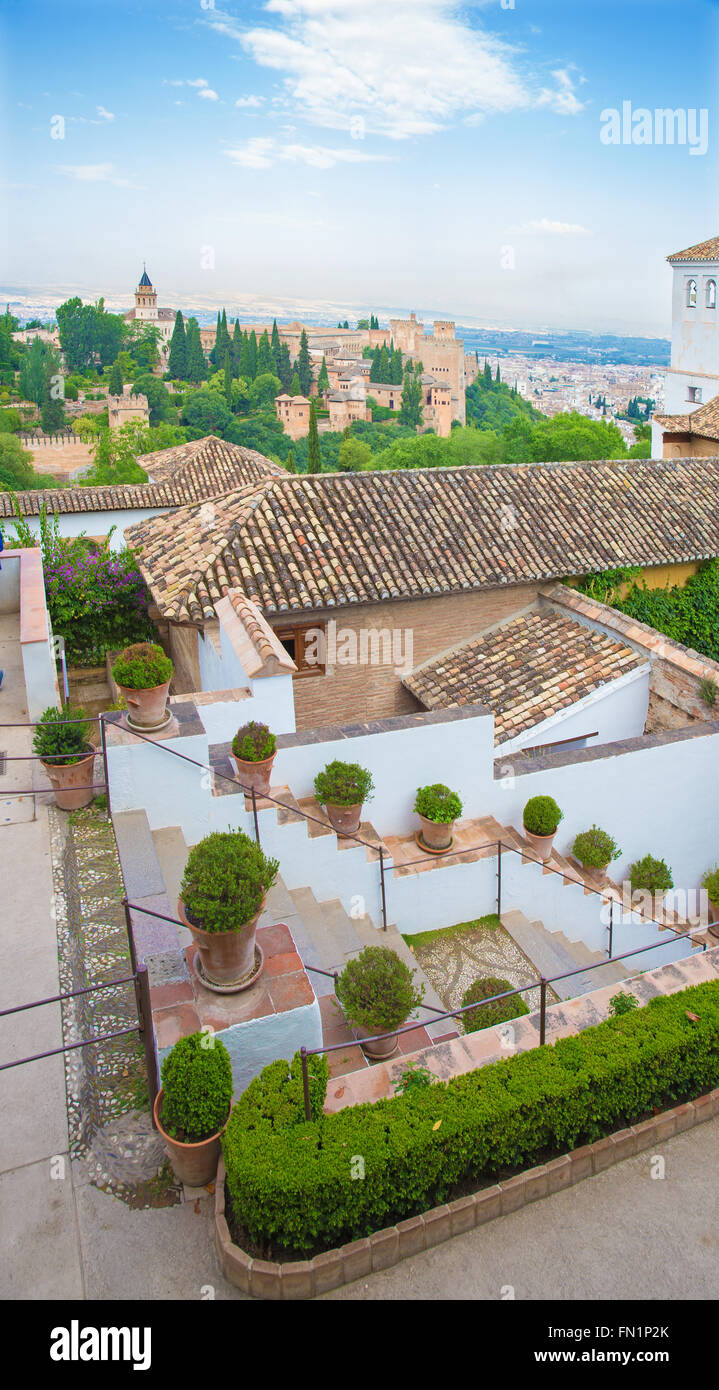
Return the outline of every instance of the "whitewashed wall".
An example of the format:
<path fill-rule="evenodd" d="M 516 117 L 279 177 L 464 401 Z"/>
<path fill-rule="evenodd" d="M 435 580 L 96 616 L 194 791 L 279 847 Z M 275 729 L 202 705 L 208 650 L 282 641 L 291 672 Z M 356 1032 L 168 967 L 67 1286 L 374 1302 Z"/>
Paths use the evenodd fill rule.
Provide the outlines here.
<path fill-rule="evenodd" d="M 589 741 L 591 746 L 639 736 L 644 730 L 649 704 L 650 666 L 648 662 L 644 666 L 597 690 L 550 719 L 542 722 L 518 736 L 498 746 L 496 752 L 497 757 L 503 758 L 518 749 L 572 738 L 596 731 L 598 737 Z"/>
<path fill-rule="evenodd" d="M 241 702 L 218 698 L 217 702 L 202 707 L 202 716 L 211 743 L 224 742 L 232 739 L 239 726 L 253 719 L 266 723 L 275 734 L 294 732 L 296 728 L 292 681 L 292 676 L 288 674 L 252 679 L 247 675 L 236 650 L 221 621 L 218 630 L 220 649 L 209 635 L 198 635 L 198 653 L 202 692 L 221 692 L 243 687 L 249 691 L 249 698 Z"/>
<path fill-rule="evenodd" d="M 72 513 L 57 513 L 58 527 L 61 536 L 74 537 L 83 534 L 93 537 L 106 536 L 112 528 L 116 528 L 110 540 L 110 549 L 121 550 L 125 545 L 125 530 L 136 523 L 165 512 L 168 508 L 152 508 Z M 25 520 L 32 534 L 39 537 L 40 521 L 38 517 L 28 516 Z M 12 544 L 12 537 L 8 543 L 8 532 L 12 532 L 13 523 L 11 519 L 3 520 L 3 528 L 6 538 L 6 543 Z"/>

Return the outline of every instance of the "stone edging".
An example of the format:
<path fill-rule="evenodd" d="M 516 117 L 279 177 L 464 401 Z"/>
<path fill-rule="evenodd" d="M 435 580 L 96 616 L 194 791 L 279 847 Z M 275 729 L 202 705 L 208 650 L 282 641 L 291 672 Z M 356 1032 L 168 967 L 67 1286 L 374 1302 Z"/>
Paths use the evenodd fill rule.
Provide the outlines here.
<path fill-rule="evenodd" d="M 569 1187 L 702 1122 L 719 1114 L 719 1087 L 709 1093 L 590 1144 L 475 1193 L 460 1198 L 308 1260 L 280 1263 L 254 1259 L 232 1242 L 225 1215 L 225 1167 L 221 1156 L 217 1175 L 215 1197 L 215 1242 L 222 1270 L 229 1282 L 257 1299 L 308 1299 L 383 1269 L 543 1197 Z"/>

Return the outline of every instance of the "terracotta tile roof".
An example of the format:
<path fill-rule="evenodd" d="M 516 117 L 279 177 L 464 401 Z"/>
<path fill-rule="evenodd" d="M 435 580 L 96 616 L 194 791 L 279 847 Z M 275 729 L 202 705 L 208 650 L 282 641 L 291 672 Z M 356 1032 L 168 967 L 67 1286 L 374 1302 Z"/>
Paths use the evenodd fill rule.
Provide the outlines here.
<path fill-rule="evenodd" d="M 519 616 L 424 663 L 403 680 L 403 684 L 428 710 L 468 704 L 486 704 L 495 714 L 495 744 L 501 744 L 534 727 L 613 680 L 646 664 L 646 658 L 622 643 L 555 612 L 534 610 Z"/>
<path fill-rule="evenodd" d="M 214 617 L 214 602 L 231 588 L 239 588 L 268 615 L 429 596 L 552 579 L 626 564 L 655 565 L 719 556 L 719 457 L 712 458 L 419 469 L 348 474 L 285 475 L 216 500 L 212 519 L 200 506 L 186 507 L 181 514 L 155 517 L 127 528 L 128 543 L 141 550 L 140 566 L 163 615 L 198 622 Z"/>
<path fill-rule="evenodd" d="M 713 261 L 719 259 L 719 236 L 715 236 L 684 250 L 676 252 L 666 258 L 669 262 L 684 261 L 690 262 L 697 261 Z"/>
<path fill-rule="evenodd" d="M 695 410 L 684 415 L 667 416 L 658 414 L 653 417 L 657 424 L 664 430 L 671 433 L 688 433 L 701 437 L 719 440 L 719 395 Z"/>
<path fill-rule="evenodd" d="M 232 589 L 225 599 L 220 600 L 217 609 L 218 615 L 222 616 L 224 604 L 229 604 L 242 625 L 243 645 L 243 667 L 250 678 L 296 672 L 297 667 L 278 638 L 255 605 L 237 589 Z"/>
<path fill-rule="evenodd" d="M 256 451 L 232 444 L 211 435 L 202 439 L 143 456 L 140 463 L 153 480 L 146 484 L 94 488 L 77 486 L 59 489 L 39 489 L 16 494 L 23 515 L 39 515 L 44 502 L 49 513 L 60 514 L 140 509 L 155 507 L 170 508 L 218 496 L 248 485 L 253 486 L 269 477 L 286 476 L 285 471 Z M 13 517 L 15 513 L 9 493 L 0 491 L 0 517 Z"/>

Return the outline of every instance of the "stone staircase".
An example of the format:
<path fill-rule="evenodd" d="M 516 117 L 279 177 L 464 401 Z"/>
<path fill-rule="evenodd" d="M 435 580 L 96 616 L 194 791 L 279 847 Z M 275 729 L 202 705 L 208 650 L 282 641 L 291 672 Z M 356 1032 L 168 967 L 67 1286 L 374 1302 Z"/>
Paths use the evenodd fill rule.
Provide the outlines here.
<path fill-rule="evenodd" d="M 637 972 L 625 969 L 621 962 L 610 962 L 602 952 L 590 950 L 582 941 L 571 941 L 560 931 L 550 932 L 541 921 L 531 921 L 518 909 L 502 913 L 502 924 L 514 941 L 536 968 L 538 974 L 550 980 L 567 971 L 573 971 L 582 966 L 594 966 L 601 967 L 553 983 L 551 987 L 559 999 L 569 999 L 581 994 L 587 993 L 609 984 L 619 984 Z"/>

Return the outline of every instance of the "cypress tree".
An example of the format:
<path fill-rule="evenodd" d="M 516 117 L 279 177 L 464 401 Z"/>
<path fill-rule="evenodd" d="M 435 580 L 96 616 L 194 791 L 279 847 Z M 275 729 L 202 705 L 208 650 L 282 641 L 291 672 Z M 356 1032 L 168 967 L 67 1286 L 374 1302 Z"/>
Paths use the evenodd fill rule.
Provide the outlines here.
<path fill-rule="evenodd" d="M 275 362 L 275 370 L 278 375 L 279 359 L 281 344 L 276 318 L 273 321 L 271 336 L 271 346 L 273 355 Z"/>
<path fill-rule="evenodd" d="M 420 425 L 422 420 L 422 388 L 420 374 L 417 369 L 413 371 L 408 368 L 404 380 L 399 417 L 400 423 L 416 427 Z"/>
<path fill-rule="evenodd" d="M 117 396 L 122 395 L 123 385 L 123 376 L 121 366 L 117 359 L 113 365 L 110 372 L 108 386 L 109 394 Z"/>
<path fill-rule="evenodd" d="M 485 359 L 484 370 L 484 387 L 491 390 L 492 382 L 492 378 L 491 367 L 487 359 Z"/>
<path fill-rule="evenodd" d="M 294 456 L 293 450 L 290 448 L 285 463 L 285 467 L 288 472 L 293 473 L 297 473 L 297 468 Z"/>
<path fill-rule="evenodd" d="M 325 391 L 329 390 L 329 380 L 325 356 L 323 356 L 321 366 L 319 371 L 317 384 L 318 390 L 318 394 L 322 395 Z"/>
<path fill-rule="evenodd" d="M 239 373 L 242 342 L 242 334 L 240 326 L 239 319 L 236 319 L 234 323 L 232 342 L 232 355 L 235 374 Z"/>
<path fill-rule="evenodd" d="M 312 371 L 306 331 L 303 329 L 301 334 L 299 354 L 295 366 L 300 380 L 301 393 L 306 396 L 310 395 L 312 380 Z"/>
<path fill-rule="evenodd" d="M 258 348 L 257 371 L 258 376 L 265 373 L 275 374 L 276 364 L 269 337 L 266 329 L 262 335 Z"/>
<path fill-rule="evenodd" d="M 293 377 L 293 373 L 288 344 L 281 342 L 278 352 L 277 369 L 277 374 L 279 378 L 284 392 L 288 391 Z"/>
<path fill-rule="evenodd" d="M 249 334 L 245 331 L 241 337 L 238 368 L 239 376 L 248 381 L 251 381 L 251 368 L 249 338 Z"/>
<path fill-rule="evenodd" d="M 307 468 L 307 473 L 316 474 L 321 472 L 321 457 L 315 403 L 314 398 L 310 402 L 310 409 L 308 439 Z"/>
<path fill-rule="evenodd" d="M 375 347 L 372 355 L 370 371 L 370 381 L 376 382 L 380 382 L 381 378 L 379 374 L 380 366 L 380 347 Z"/>
<path fill-rule="evenodd" d="M 199 383 L 206 378 L 207 368 L 197 320 L 193 317 L 188 322 L 186 333 L 186 372 L 187 380 L 193 383 Z"/>
<path fill-rule="evenodd" d="M 499 362 L 496 369 L 495 382 L 496 384 L 500 384 L 501 380 L 500 369 Z"/>
<path fill-rule="evenodd" d="M 183 315 L 179 309 L 176 314 L 175 323 L 170 343 L 168 363 L 168 370 L 172 379 L 187 380 L 187 363 L 186 336 Z"/>
<path fill-rule="evenodd" d="M 289 396 L 297 396 L 303 394 L 302 391 L 298 373 L 295 371 L 292 377 L 289 387 Z"/>
<path fill-rule="evenodd" d="M 218 310 L 217 319 L 215 341 L 209 355 L 209 359 L 213 366 L 218 366 L 218 352 L 221 341 L 221 316 Z"/>
<path fill-rule="evenodd" d="M 258 348 L 256 334 L 253 329 L 249 335 L 248 346 L 249 380 L 254 381 L 257 375 L 258 355 Z"/>
<path fill-rule="evenodd" d="M 228 406 L 231 406 L 232 394 L 232 372 L 230 352 L 226 350 L 224 356 L 224 385 L 225 395 Z"/>

